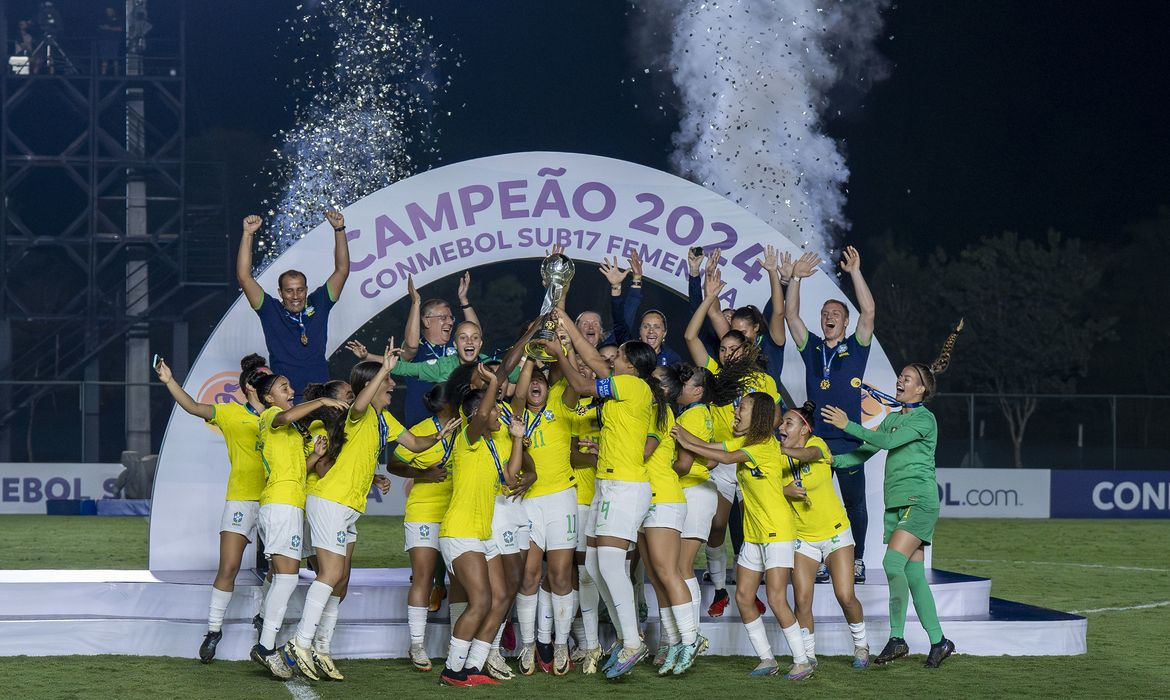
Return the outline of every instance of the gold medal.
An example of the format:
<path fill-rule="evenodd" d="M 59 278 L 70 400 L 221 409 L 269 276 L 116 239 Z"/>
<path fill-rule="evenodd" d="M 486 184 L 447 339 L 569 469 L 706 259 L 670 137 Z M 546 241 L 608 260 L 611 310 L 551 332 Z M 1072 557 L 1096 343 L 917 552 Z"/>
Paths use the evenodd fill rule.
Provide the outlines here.
<path fill-rule="evenodd" d="M 853 388 L 860 388 L 862 383 L 860 378 L 854 377 L 850 383 Z"/>
<path fill-rule="evenodd" d="M 309 342 L 307 335 L 305 333 L 301 333 L 300 341 L 303 346 L 307 346 Z"/>
<path fill-rule="evenodd" d="M 827 390 L 830 388 L 831 384 L 829 379 L 821 379 L 820 386 L 821 390 Z"/>

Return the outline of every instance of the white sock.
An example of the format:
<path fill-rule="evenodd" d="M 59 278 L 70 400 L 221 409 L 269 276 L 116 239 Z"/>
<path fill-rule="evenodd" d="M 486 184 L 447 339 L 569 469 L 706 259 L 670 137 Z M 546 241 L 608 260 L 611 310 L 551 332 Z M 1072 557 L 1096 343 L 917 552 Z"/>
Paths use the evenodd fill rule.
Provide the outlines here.
<path fill-rule="evenodd" d="M 579 574 L 579 595 L 583 636 L 580 640 L 587 650 L 599 647 L 599 609 L 600 597 L 597 585 L 585 564 L 578 566 Z"/>
<path fill-rule="evenodd" d="M 551 593 L 541 588 L 537 594 L 538 601 L 537 610 L 537 626 L 536 635 L 538 643 L 549 644 L 552 642 L 553 624 L 553 606 Z"/>
<path fill-rule="evenodd" d="M 284 616 L 288 602 L 297 586 L 298 580 L 298 574 L 274 574 L 272 583 L 264 600 L 262 611 L 262 615 L 264 622 L 259 642 L 262 647 L 267 650 L 273 650 L 278 632 L 283 622 Z"/>
<path fill-rule="evenodd" d="M 319 623 L 325 606 L 332 594 L 332 587 L 318 580 L 313 582 L 309 587 L 303 607 L 302 617 L 296 631 L 296 644 L 303 649 L 307 649 L 311 647 Z"/>
<path fill-rule="evenodd" d="M 535 642 L 535 630 L 538 607 L 538 598 L 536 594 L 529 595 L 519 594 L 516 598 L 516 615 L 519 629 L 520 643 L 527 645 Z"/>
<path fill-rule="evenodd" d="M 231 591 L 223 591 L 213 587 L 209 606 L 208 625 L 208 632 L 215 632 L 221 631 L 223 622 L 227 608 L 233 594 Z"/>
<path fill-rule="evenodd" d="M 691 595 L 692 605 L 696 629 L 698 629 L 701 617 L 701 612 L 702 592 L 697 578 L 693 577 L 685 580 L 685 582 Z"/>
<path fill-rule="evenodd" d="M 466 668 L 482 670 L 490 649 L 490 644 L 484 640 L 474 639 L 470 645 L 470 649 L 466 658 Z"/>
<path fill-rule="evenodd" d="M 660 625 L 662 630 L 662 634 L 659 643 L 671 646 L 678 644 L 680 640 L 679 635 L 679 631 L 674 618 L 672 608 L 668 607 L 660 607 L 659 611 L 660 615 Z"/>
<path fill-rule="evenodd" d="M 559 645 L 567 644 L 572 621 L 576 611 L 574 596 L 571 594 L 565 595 L 551 594 L 551 601 L 553 610 L 554 644 Z"/>
<path fill-rule="evenodd" d="M 408 622 L 411 644 L 424 644 L 427 621 L 428 608 L 424 607 L 408 606 L 407 610 L 408 614 Z"/>
<path fill-rule="evenodd" d="M 471 641 L 459 639 L 452 636 L 449 645 L 449 649 L 447 659 L 445 664 L 447 669 L 453 672 L 457 672 L 463 670 L 468 658 Z"/>
<path fill-rule="evenodd" d="M 793 623 L 790 627 L 784 628 L 782 630 L 789 646 L 793 659 L 793 664 L 801 664 L 808 663 L 808 660 L 801 634 L 801 630 L 798 623 Z"/>
<path fill-rule="evenodd" d="M 262 600 L 266 597 L 269 590 L 272 582 L 271 578 L 267 577 L 263 579 L 261 587 L 261 598 Z"/>
<path fill-rule="evenodd" d="M 495 636 L 493 642 L 491 646 L 491 650 L 498 653 L 500 646 L 500 641 L 503 635 L 507 623 L 506 619 L 499 627 Z"/>
<path fill-rule="evenodd" d="M 745 625 L 750 641 L 758 657 L 763 661 L 767 661 L 775 659 L 764 625 L 762 615 Z"/>
<path fill-rule="evenodd" d="M 612 597 L 605 578 L 601 575 L 599 549 L 594 547 L 587 547 L 586 565 L 589 569 L 590 576 L 597 588 L 600 601 L 606 606 L 611 623 L 615 631 L 615 635 L 618 640 L 623 639 L 620 623 Z M 624 575 L 624 562 L 622 570 Z"/>
<path fill-rule="evenodd" d="M 587 649 L 585 629 L 583 618 L 580 616 L 575 616 L 572 621 L 571 626 L 571 635 L 576 643 L 577 647 L 583 649 Z"/>
<path fill-rule="evenodd" d="M 807 657 L 815 657 L 815 633 L 803 627 L 800 630 L 804 649 Z"/>
<path fill-rule="evenodd" d="M 625 571 L 625 550 L 613 547 L 599 547 L 597 550 L 598 564 L 603 584 L 608 588 L 618 620 L 622 640 L 626 649 L 635 651 L 641 643 L 638 631 L 638 612 L 634 600 L 634 592 L 632 583 Z"/>
<path fill-rule="evenodd" d="M 698 631 L 697 626 L 697 622 L 693 615 L 693 605 L 690 602 L 679 605 L 671 606 L 672 616 L 675 622 L 680 637 L 681 643 L 689 645 L 694 643 L 697 639 Z"/>
<path fill-rule="evenodd" d="M 318 653 L 331 654 L 331 641 L 337 624 L 341 599 L 339 596 L 330 596 L 322 613 L 314 640 L 314 648 Z"/>
<path fill-rule="evenodd" d="M 863 621 L 858 623 L 849 623 L 849 627 L 854 643 L 854 647 L 867 647 L 865 624 Z"/>
<path fill-rule="evenodd" d="M 721 590 L 725 588 L 726 584 L 726 554 L 723 546 L 716 547 L 706 546 L 707 565 L 713 586 L 716 590 Z"/>
<path fill-rule="evenodd" d="M 449 620 L 450 628 L 453 632 L 457 621 L 461 615 L 465 612 L 468 605 L 468 602 L 457 602 L 453 603 L 449 603 Z"/>

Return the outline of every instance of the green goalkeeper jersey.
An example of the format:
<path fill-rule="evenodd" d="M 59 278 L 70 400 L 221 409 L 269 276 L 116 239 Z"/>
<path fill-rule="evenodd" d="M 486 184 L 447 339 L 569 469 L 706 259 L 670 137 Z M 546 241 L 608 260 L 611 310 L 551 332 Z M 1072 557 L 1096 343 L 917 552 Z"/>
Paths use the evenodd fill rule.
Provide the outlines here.
<path fill-rule="evenodd" d="M 935 456 L 937 440 L 937 424 L 934 416 L 926 407 L 916 407 L 906 412 L 896 411 L 887 415 L 875 431 L 850 421 L 844 432 L 863 441 L 863 445 L 853 452 L 834 458 L 833 468 L 844 468 L 862 463 L 878 450 L 887 450 L 884 483 L 884 499 L 886 508 L 915 505 L 938 509 L 939 503 L 935 472 Z"/>

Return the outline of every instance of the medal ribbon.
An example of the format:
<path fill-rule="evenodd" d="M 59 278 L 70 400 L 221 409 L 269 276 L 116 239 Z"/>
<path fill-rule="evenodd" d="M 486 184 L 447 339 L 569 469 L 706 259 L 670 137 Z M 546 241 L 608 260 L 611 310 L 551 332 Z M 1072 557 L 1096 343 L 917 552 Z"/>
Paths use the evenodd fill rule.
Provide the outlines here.
<path fill-rule="evenodd" d="M 525 431 L 524 436 L 526 439 L 531 437 L 532 434 L 539 425 L 543 416 L 543 411 L 536 411 L 534 420 L 529 424 L 526 417 L 525 420 Z M 525 410 L 526 416 L 532 412 L 527 410 Z"/>
<path fill-rule="evenodd" d="M 507 483 L 497 449 L 490 435 L 484 435 L 482 439 L 485 441 L 496 467 L 499 481 L 507 491 Z"/>
<path fill-rule="evenodd" d="M 303 345 L 307 345 L 308 341 L 305 326 L 303 320 L 304 314 L 303 310 L 294 317 L 293 314 L 286 309 L 283 310 L 288 319 L 299 326 L 300 332 L 300 340 Z"/>
<path fill-rule="evenodd" d="M 823 379 L 829 379 L 833 357 L 842 355 L 845 349 L 845 343 L 839 343 L 836 348 L 830 353 L 825 352 L 829 349 L 823 341 L 821 347 L 823 366 Z"/>
<path fill-rule="evenodd" d="M 441 460 L 434 466 L 444 466 L 449 459 L 453 449 L 454 441 L 451 437 L 445 438 L 441 437 L 439 438 L 444 450 L 444 454 Z M 436 435 L 441 435 L 443 427 L 437 416 L 432 416 L 432 420 L 435 426 L 437 431 Z"/>
<path fill-rule="evenodd" d="M 863 383 L 861 387 L 863 391 L 871 396 L 884 406 L 892 408 L 908 408 L 912 409 L 922 406 L 924 402 L 910 402 L 906 403 L 899 401 L 894 397 L 871 386 L 869 384 Z"/>
<path fill-rule="evenodd" d="M 381 461 L 386 447 L 388 443 L 389 431 L 388 422 L 380 409 L 377 413 L 379 436 L 379 447 L 377 453 L 376 460 Z"/>

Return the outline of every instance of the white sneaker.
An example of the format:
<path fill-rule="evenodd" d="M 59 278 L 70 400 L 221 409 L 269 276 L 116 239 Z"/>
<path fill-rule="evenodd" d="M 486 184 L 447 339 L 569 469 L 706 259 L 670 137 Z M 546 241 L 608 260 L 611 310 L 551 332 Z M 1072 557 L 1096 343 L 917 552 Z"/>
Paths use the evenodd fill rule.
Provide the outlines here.
<path fill-rule="evenodd" d="M 422 672 L 426 672 L 432 670 L 432 663 L 426 652 L 424 644 L 419 643 L 412 643 L 410 649 L 410 659 L 415 669 Z"/>

